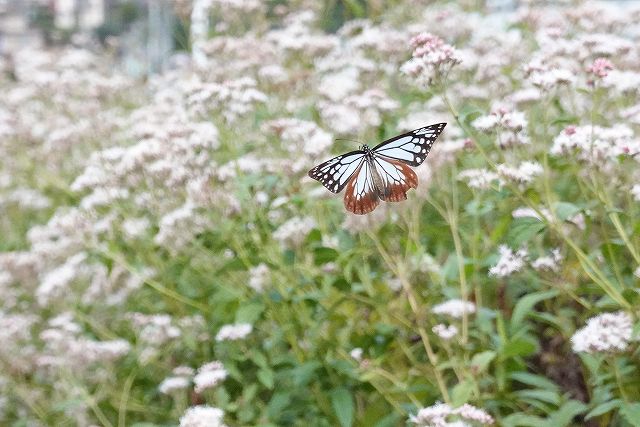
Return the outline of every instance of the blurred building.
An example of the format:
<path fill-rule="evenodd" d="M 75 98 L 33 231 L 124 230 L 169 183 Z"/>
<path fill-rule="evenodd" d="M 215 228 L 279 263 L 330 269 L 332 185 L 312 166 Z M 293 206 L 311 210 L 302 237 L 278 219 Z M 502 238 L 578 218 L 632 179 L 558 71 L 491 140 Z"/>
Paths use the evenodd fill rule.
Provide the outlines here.
<path fill-rule="evenodd" d="M 58 45 L 72 42 L 77 45 L 115 42 L 124 67 L 130 74 L 137 75 L 160 71 L 165 68 L 173 51 L 173 35 L 174 17 L 172 0 L 0 0 L 0 55 L 6 55 L 26 47 L 36 47 L 44 45 Z"/>
<path fill-rule="evenodd" d="M 96 28 L 104 23 L 105 13 L 109 13 L 105 9 L 109 4 L 103 0 L 47 0 L 53 9 L 55 18 L 55 27 L 62 29 L 77 29 L 88 30 Z"/>

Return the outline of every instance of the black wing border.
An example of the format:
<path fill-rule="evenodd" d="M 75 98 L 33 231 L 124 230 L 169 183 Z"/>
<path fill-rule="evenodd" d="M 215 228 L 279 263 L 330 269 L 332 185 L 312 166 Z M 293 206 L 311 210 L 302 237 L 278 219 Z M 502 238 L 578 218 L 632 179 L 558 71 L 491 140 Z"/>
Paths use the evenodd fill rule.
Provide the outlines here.
<path fill-rule="evenodd" d="M 437 130 L 441 126 L 440 132 L 436 135 L 434 139 L 437 139 L 445 128 L 448 123 L 444 122 L 440 122 L 432 125 L 420 127 L 399 135 L 393 137 L 383 141 L 377 145 L 371 150 L 374 152 L 383 146 L 387 144 L 395 141 L 401 138 L 408 136 L 416 136 L 420 137 L 422 135 L 414 133 L 423 129 L 433 129 Z"/>
<path fill-rule="evenodd" d="M 359 171 L 359 167 L 355 169 L 342 185 L 338 183 L 338 187 L 335 191 L 327 182 L 323 181 L 323 174 L 314 174 L 321 169 L 326 166 L 333 161 L 349 156 L 358 154 L 364 156 L 359 161 L 361 162 L 365 160 L 365 151 L 361 150 L 355 150 L 331 158 L 309 170 L 308 175 L 309 177 L 318 181 L 326 188 L 330 191 L 336 194 L 340 193 L 346 186 L 349 181 L 355 172 Z"/>

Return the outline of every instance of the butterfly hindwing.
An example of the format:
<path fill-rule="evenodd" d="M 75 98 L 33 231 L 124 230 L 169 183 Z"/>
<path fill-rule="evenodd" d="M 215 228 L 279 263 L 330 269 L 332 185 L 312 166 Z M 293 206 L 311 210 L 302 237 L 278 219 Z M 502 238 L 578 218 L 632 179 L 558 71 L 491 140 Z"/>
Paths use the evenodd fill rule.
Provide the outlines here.
<path fill-rule="evenodd" d="M 382 200 L 395 202 L 407 199 L 407 191 L 411 188 L 417 188 L 418 180 L 416 173 L 405 163 L 378 155 L 374 155 L 374 159 L 376 170 L 380 176 L 383 184 L 383 188 L 379 189 L 379 196 Z"/>
<path fill-rule="evenodd" d="M 367 161 L 364 161 L 349 180 L 344 198 L 344 204 L 346 209 L 351 212 L 357 214 L 365 214 L 374 210 L 379 203 L 379 197 L 377 189 L 374 182 L 370 165 Z"/>
<path fill-rule="evenodd" d="M 391 159 L 400 161 L 414 167 L 419 165 L 424 162 L 435 141 L 446 126 L 446 122 L 436 124 L 416 129 L 384 141 L 372 149 L 374 154 L 378 154 Z"/>
<path fill-rule="evenodd" d="M 357 150 L 333 158 L 311 169 L 308 174 L 310 177 L 319 181 L 329 190 L 334 193 L 338 193 L 342 191 L 350 179 L 363 162 L 365 151 Z"/>

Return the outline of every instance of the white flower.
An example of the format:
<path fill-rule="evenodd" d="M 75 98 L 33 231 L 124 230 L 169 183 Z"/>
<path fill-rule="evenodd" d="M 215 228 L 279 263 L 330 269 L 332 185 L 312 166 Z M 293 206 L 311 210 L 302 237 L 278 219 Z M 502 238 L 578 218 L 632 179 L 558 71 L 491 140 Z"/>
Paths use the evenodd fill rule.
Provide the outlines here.
<path fill-rule="evenodd" d="M 535 270 L 540 271 L 545 270 L 555 272 L 559 271 L 559 265 L 562 259 L 559 248 L 556 248 L 551 251 L 551 255 L 547 256 L 543 256 L 538 258 L 531 263 L 532 266 Z"/>
<path fill-rule="evenodd" d="M 486 169 L 468 169 L 460 172 L 458 175 L 458 179 L 467 181 L 467 185 L 471 188 L 483 190 L 490 189 L 493 182 L 496 182 L 498 186 L 502 186 L 503 182 L 499 175 Z"/>
<path fill-rule="evenodd" d="M 181 416 L 179 427 L 226 427 L 223 418 L 225 413 L 221 409 L 204 405 L 197 406 L 188 408 L 182 417 Z"/>
<path fill-rule="evenodd" d="M 147 218 L 143 217 L 141 218 L 130 218 L 123 221 L 122 226 L 123 231 L 127 237 L 132 238 L 136 238 L 142 236 L 150 228 L 150 222 Z"/>
<path fill-rule="evenodd" d="M 498 116 L 494 114 L 489 114 L 491 115 L 483 116 L 479 117 L 472 122 L 472 126 L 478 130 L 485 131 L 485 132 L 490 131 L 494 129 L 498 126 L 500 121 Z"/>
<path fill-rule="evenodd" d="M 620 311 L 615 313 L 605 313 L 589 319 L 585 327 L 575 332 L 571 339 L 573 352 L 579 352 L 595 353 L 598 352 L 620 352 L 626 350 L 631 340 L 633 324 L 631 316 L 628 314 Z"/>
<path fill-rule="evenodd" d="M 283 224 L 273 233 L 273 237 L 280 242 L 283 247 L 292 248 L 300 246 L 308 234 L 316 225 L 315 220 L 309 217 L 302 218 L 298 217 L 294 217 Z"/>
<path fill-rule="evenodd" d="M 466 421 L 475 422 L 484 425 L 492 425 L 495 421 L 490 415 L 483 410 L 468 404 L 465 404 L 455 409 L 447 404 L 437 402 L 434 406 L 420 409 L 416 415 L 411 415 L 409 421 L 415 424 L 419 427 L 435 427 L 468 426 Z M 455 418 L 455 420 L 450 420 L 450 418 Z"/>
<path fill-rule="evenodd" d="M 597 126 L 567 126 L 554 140 L 550 154 L 557 157 L 569 154 L 575 155 L 578 159 L 601 165 L 605 161 L 615 162 L 619 156 L 633 156 L 640 151 L 640 140 L 634 137 L 633 130 L 624 124 L 618 124 L 608 128 Z"/>
<path fill-rule="evenodd" d="M 514 181 L 519 184 L 531 184 L 536 176 L 541 175 L 544 171 L 542 166 L 537 162 L 525 161 L 516 167 L 512 167 L 504 164 L 497 165 L 497 171 L 500 176 L 508 180 Z"/>
<path fill-rule="evenodd" d="M 227 377 L 227 372 L 221 362 L 217 361 L 213 361 L 202 366 L 199 369 L 193 380 L 195 386 L 195 390 L 198 394 L 207 389 L 215 387 Z"/>
<path fill-rule="evenodd" d="M 178 366 L 172 370 L 173 375 L 178 376 L 188 377 L 192 377 L 195 373 L 194 369 L 188 366 Z"/>
<path fill-rule="evenodd" d="M 503 107 L 499 107 L 494 109 L 489 115 L 479 117 L 472 122 L 472 126 L 481 131 L 488 132 L 500 128 L 515 132 L 519 132 L 526 128 L 528 123 L 525 117 L 524 113 L 517 111 L 508 109 Z"/>
<path fill-rule="evenodd" d="M 269 274 L 270 272 L 269 268 L 266 264 L 262 263 L 255 267 L 252 267 L 249 271 L 249 286 L 255 291 L 259 293 L 263 292 L 269 278 Z"/>
<path fill-rule="evenodd" d="M 535 86 L 544 91 L 549 91 L 552 89 L 561 85 L 572 85 L 575 81 L 574 73 L 567 69 L 561 68 L 550 68 L 532 72 L 529 76 L 529 81 Z"/>
<path fill-rule="evenodd" d="M 462 318 L 464 313 L 471 314 L 476 312 L 476 307 L 473 303 L 468 301 L 464 301 L 460 299 L 452 299 L 437 305 L 433 307 L 431 311 L 436 314 L 440 314 L 448 316 L 455 318 Z"/>
<path fill-rule="evenodd" d="M 410 416 L 409 421 L 420 427 L 442 426 L 446 426 L 446 418 L 454 413 L 449 405 L 442 403 L 436 403 L 435 405 L 428 407 L 419 409 L 418 414 Z"/>
<path fill-rule="evenodd" d="M 350 355 L 354 360 L 358 361 L 358 362 L 362 360 L 363 350 L 362 348 L 355 348 L 350 351 Z"/>
<path fill-rule="evenodd" d="M 493 418 L 483 410 L 466 403 L 459 407 L 455 410 L 460 417 L 466 420 L 473 421 L 483 424 L 493 424 L 494 422 Z"/>
<path fill-rule="evenodd" d="M 513 209 L 512 214 L 512 218 L 523 218 L 528 217 L 535 218 L 541 221 L 544 219 L 532 208 L 524 207 Z M 539 208 L 542 215 L 546 221 L 550 221 L 552 217 L 550 213 L 545 207 Z"/>
<path fill-rule="evenodd" d="M 454 325 L 449 325 L 449 326 L 442 324 L 436 324 L 431 330 L 442 339 L 445 340 L 449 340 L 458 334 L 458 328 Z"/>
<path fill-rule="evenodd" d="M 636 201 L 640 202 L 640 184 L 636 184 L 638 185 L 634 185 L 631 189 L 631 193 L 633 197 Z"/>
<path fill-rule="evenodd" d="M 169 377 L 165 378 L 159 386 L 158 389 L 161 393 L 166 394 L 170 394 L 177 390 L 181 390 L 185 389 L 190 386 L 190 381 L 188 378 L 180 376 L 175 376 L 173 377 Z"/>
<path fill-rule="evenodd" d="M 402 283 L 400 279 L 395 277 L 387 280 L 387 285 L 393 292 L 397 292 L 401 290 L 402 288 Z"/>
<path fill-rule="evenodd" d="M 242 323 L 238 324 L 233 324 L 225 325 L 220 329 L 215 338 L 218 342 L 230 340 L 239 340 L 244 338 L 251 332 L 253 328 L 251 324 Z"/>
<path fill-rule="evenodd" d="M 500 254 L 500 257 L 496 265 L 490 268 L 488 275 L 503 278 L 521 270 L 525 265 L 525 260 L 527 256 L 527 250 L 523 248 L 514 253 L 507 245 L 500 245 L 498 249 Z"/>

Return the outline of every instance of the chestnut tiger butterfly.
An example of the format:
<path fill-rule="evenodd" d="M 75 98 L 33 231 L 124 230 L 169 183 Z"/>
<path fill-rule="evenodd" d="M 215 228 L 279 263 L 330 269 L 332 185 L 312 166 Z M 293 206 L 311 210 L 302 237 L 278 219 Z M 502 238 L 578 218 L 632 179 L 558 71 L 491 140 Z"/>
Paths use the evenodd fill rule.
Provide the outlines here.
<path fill-rule="evenodd" d="M 394 202 L 406 200 L 409 188 L 417 188 L 418 182 L 417 175 L 411 168 L 423 163 L 436 140 L 445 127 L 447 123 L 438 123 L 408 132 L 383 141 L 372 149 L 365 145 L 354 151 L 333 158 L 311 169 L 308 174 L 312 178 L 317 180 L 333 193 L 339 193 L 346 187 L 344 203 L 347 210 L 356 214 L 365 214 L 373 211 L 381 201 Z"/>

